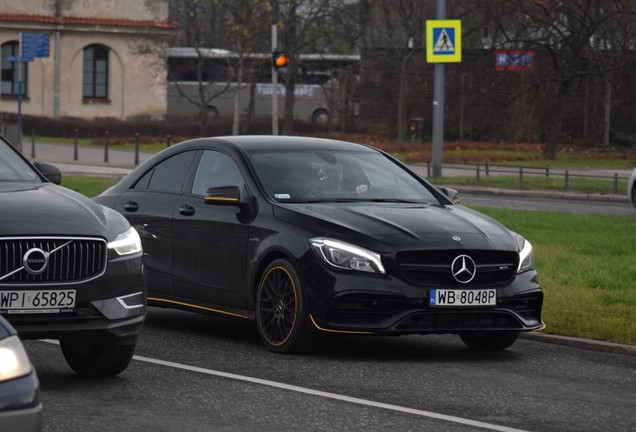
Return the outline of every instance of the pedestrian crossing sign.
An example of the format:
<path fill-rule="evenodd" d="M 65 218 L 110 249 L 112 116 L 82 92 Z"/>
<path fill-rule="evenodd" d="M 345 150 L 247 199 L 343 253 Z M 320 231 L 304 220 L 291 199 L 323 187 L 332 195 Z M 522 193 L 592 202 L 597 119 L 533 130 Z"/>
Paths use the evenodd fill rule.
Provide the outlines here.
<path fill-rule="evenodd" d="M 461 62 L 461 20 L 428 20 L 426 23 L 426 41 L 427 62 L 432 63 L 440 63 Z"/>

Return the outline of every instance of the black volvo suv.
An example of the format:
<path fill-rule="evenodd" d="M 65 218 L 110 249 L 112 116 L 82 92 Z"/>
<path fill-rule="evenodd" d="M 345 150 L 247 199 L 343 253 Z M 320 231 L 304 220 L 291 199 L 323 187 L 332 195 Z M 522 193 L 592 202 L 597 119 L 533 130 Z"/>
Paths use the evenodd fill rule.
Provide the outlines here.
<path fill-rule="evenodd" d="M 59 339 L 62 352 L 70 367 L 81 376 L 113 376 L 125 370 L 133 357 L 138 335 L 144 321 L 146 310 L 146 293 L 143 279 L 142 250 L 139 236 L 124 217 L 112 210 L 97 204 L 85 196 L 60 186 L 61 172 L 53 166 L 45 163 L 31 164 L 4 137 L 0 141 L 0 274 L 0 312 L 15 328 L 22 339 Z"/>

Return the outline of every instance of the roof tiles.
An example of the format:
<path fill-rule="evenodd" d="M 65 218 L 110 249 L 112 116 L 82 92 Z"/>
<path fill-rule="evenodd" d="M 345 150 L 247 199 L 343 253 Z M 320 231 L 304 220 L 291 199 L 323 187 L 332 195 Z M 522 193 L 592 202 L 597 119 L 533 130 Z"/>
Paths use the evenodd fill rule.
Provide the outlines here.
<path fill-rule="evenodd" d="M 0 22 L 17 22 L 41 24 L 72 25 L 97 26 L 128 27 L 148 27 L 160 29 L 172 29 L 177 27 L 176 23 L 171 21 L 132 20 L 126 19 L 93 18 L 73 17 L 59 17 L 40 15 L 27 15 L 5 14 L 0 14 Z"/>

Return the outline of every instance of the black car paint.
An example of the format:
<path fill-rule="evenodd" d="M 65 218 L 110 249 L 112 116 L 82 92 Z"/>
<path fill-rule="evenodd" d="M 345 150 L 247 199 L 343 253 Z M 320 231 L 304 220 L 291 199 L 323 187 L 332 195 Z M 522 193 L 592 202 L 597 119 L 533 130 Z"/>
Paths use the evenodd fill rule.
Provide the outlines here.
<path fill-rule="evenodd" d="M 447 196 L 411 172 L 438 199 L 436 204 L 408 203 L 280 203 L 268 195 L 250 160 L 249 152 L 258 148 L 281 149 L 303 146 L 324 151 L 337 150 L 345 146 L 352 151 L 377 151 L 366 146 L 327 140 L 286 137 L 255 137 L 200 138 L 176 145 L 149 159 L 119 183 L 94 199 L 99 203 L 110 206 L 125 215 L 140 232 L 146 255 L 150 304 L 200 311 L 217 312 L 253 319 L 255 315 L 255 294 L 260 276 L 267 265 L 275 259 L 283 257 L 294 265 L 311 299 L 311 317 L 316 328 L 334 331 L 369 331 L 375 333 L 412 333 L 456 332 L 466 328 L 452 326 L 429 328 L 417 325 L 405 330 L 398 330 L 398 322 L 426 309 L 427 287 L 410 284 L 396 268 L 394 260 L 397 252 L 404 249 L 499 250 L 518 252 L 511 232 L 494 220 L 452 202 Z M 241 190 L 241 206 L 206 205 L 201 197 L 189 193 L 200 154 L 205 149 L 213 149 L 229 155 L 237 164 L 246 183 L 238 186 Z M 308 238 L 321 236 L 334 238 L 380 252 L 391 272 L 387 276 L 335 270 L 318 261 L 309 246 Z M 354 323 L 330 319 L 328 310 L 341 296 L 366 295 L 384 297 L 400 297 L 403 301 L 394 314 L 365 322 Z M 158 163 L 178 152 L 198 151 L 183 178 L 183 187 L 177 193 L 139 192 L 131 188 Z M 518 275 L 508 286 L 499 286 L 502 298 L 528 293 L 534 294 L 539 316 L 542 294 L 535 270 Z M 527 319 L 509 312 L 519 324 L 513 329 L 525 331 L 542 328 L 540 316 Z M 384 155 L 409 173 L 408 168 L 390 156 Z M 150 214 L 162 217 L 157 225 L 153 222 Z"/>

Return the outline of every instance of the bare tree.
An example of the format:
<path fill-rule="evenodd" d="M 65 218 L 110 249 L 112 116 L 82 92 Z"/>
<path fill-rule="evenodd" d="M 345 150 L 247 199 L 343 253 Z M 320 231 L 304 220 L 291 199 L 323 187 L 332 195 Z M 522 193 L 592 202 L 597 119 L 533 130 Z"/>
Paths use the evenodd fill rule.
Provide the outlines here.
<path fill-rule="evenodd" d="M 346 3 L 338 0 L 314 0 L 310 1 L 298 0 L 270 0 L 270 5 L 274 22 L 278 29 L 278 38 L 281 43 L 281 48 L 290 55 L 290 60 L 283 75 L 285 90 L 284 114 L 282 134 L 293 134 L 294 106 L 295 88 L 299 78 L 299 54 L 322 46 L 321 52 L 325 52 L 325 47 L 329 46 L 329 37 L 337 32 L 333 25 L 333 17 L 346 7 Z"/>
<path fill-rule="evenodd" d="M 608 83 L 612 72 L 624 68 L 633 48 L 632 44 L 636 33 L 635 8 L 634 1 L 614 0 L 571 0 L 567 1 L 547 0 L 501 0 L 487 3 L 496 26 L 493 32 L 493 44 L 499 48 L 514 48 L 533 49 L 550 60 L 547 71 L 531 83 L 534 88 L 547 85 L 554 86 L 553 96 L 545 114 L 546 131 L 545 136 L 544 156 L 554 159 L 562 134 L 562 125 L 570 96 L 576 86 L 591 76 L 601 77 Z M 607 85 L 605 131 L 609 130 L 609 109 L 611 102 L 611 86 Z"/>
<path fill-rule="evenodd" d="M 241 98 L 246 70 L 246 56 L 258 49 L 263 39 L 263 35 L 268 35 L 270 30 L 266 24 L 268 20 L 268 10 L 266 0 L 237 0 L 227 3 L 228 21 L 229 32 L 232 38 L 232 45 L 233 51 L 237 53 L 237 57 L 234 102 L 233 124 L 232 135 L 238 135 L 240 130 L 240 122 L 242 107 L 242 103 Z M 249 105 L 253 105 L 251 100 Z M 253 95 L 251 91 L 251 99 Z"/>
<path fill-rule="evenodd" d="M 423 30 L 425 26 L 425 18 L 426 12 L 430 12 L 430 6 L 418 1 L 410 0 L 402 0 L 392 1 L 382 0 L 381 3 L 384 26 L 386 30 L 383 34 L 385 41 L 385 46 L 389 46 L 392 52 L 387 58 L 388 64 L 397 66 L 398 84 L 397 113 L 397 131 L 399 140 L 404 142 L 408 114 L 406 110 L 406 98 L 409 84 L 408 65 L 411 59 L 416 53 L 414 48 L 423 46 Z"/>
<path fill-rule="evenodd" d="M 225 48 L 228 42 L 225 30 L 225 23 L 223 19 L 223 11 L 224 1 L 212 0 L 169 0 L 169 11 L 171 19 L 180 24 L 178 34 L 175 42 L 176 46 L 191 47 Z"/>

